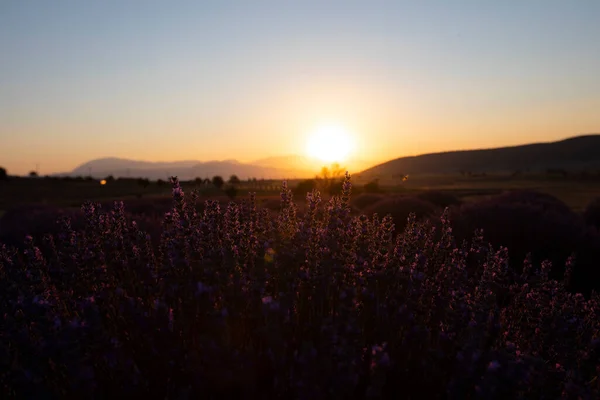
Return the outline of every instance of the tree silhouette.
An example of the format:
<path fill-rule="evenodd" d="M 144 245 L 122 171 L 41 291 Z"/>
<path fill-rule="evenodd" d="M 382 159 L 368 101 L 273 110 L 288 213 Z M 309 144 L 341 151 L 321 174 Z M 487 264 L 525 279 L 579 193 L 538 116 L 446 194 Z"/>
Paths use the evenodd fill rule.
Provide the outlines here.
<path fill-rule="evenodd" d="M 7 180 L 8 178 L 7 170 L 4 168 L 0 167 L 0 180 Z"/>
<path fill-rule="evenodd" d="M 236 185 L 241 183 L 241 180 L 234 174 L 235 175 L 231 175 L 231 176 L 228 183 L 232 185 Z"/>
<path fill-rule="evenodd" d="M 345 169 L 341 167 L 339 163 L 334 163 L 329 166 L 323 166 L 319 175 L 317 175 L 315 179 L 317 183 L 317 187 L 321 192 L 325 192 L 329 193 L 333 190 L 335 192 L 338 190 L 334 188 L 338 182 L 340 191 L 341 187 L 342 178 L 345 173 Z"/>
<path fill-rule="evenodd" d="M 29 177 L 35 178 L 39 176 L 38 175 L 36 171 L 32 171 L 29 173 Z"/>
<path fill-rule="evenodd" d="M 221 189 L 223 186 L 225 182 L 223 178 L 220 176 L 214 176 L 212 179 L 212 183 L 217 189 Z"/>

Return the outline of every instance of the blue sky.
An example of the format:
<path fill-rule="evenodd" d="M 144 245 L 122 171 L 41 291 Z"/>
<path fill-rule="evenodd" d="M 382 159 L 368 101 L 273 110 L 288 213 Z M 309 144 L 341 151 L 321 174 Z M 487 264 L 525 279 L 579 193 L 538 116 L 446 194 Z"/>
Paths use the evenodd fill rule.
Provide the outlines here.
<path fill-rule="evenodd" d="M 40 163 L 42 173 L 69 170 L 88 159 L 111 156 L 150 160 L 209 159 L 236 159 L 247 161 L 280 154 L 303 153 L 307 135 L 321 124 L 332 121 L 346 127 L 357 140 L 357 157 L 377 161 L 433 151 L 496 146 L 558 139 L 582 133 L 600 132 L 600 0 L 462 1 L 244 1 L 98 1 L 1 1 L 0 7 L 0 164 L 13 173 L 25 173 Z"/>

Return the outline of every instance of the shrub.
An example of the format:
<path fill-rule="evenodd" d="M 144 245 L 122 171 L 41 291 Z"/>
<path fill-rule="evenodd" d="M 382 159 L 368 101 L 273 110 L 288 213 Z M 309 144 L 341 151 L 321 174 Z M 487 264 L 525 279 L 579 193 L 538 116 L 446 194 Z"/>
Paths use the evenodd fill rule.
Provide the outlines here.
<path fill-rule="evenodd" d="M 555 211 L 559 213 L 571 215 L 573 214 L 570 208 L 565 203 L 553 196 L 548 194 L 535 191 L 525 190 L 516 190 L 503 193 L 499 196 L 495 197 L 495 202 L 531 205 L 546 211 Z"/>
<path fill-rule="evenodd" d="M 307 179 L 309 180 L 304 180 L 299 182 L 295 188 L 293 189 L 294 195 L 301 198 L 305 198 L 306 194 L 312 192 L 317 187 L 317 183 L 316 180 L 312 179 Z"/>
<path fill-rule="evenodd" d="M 391 215 L 397 231 L 402 231 L 407 224 L 407 220 L 410 214 L 414 213 L 418 221 L 425 219 L 434 215 L 436 210 L 434 206 L 428 202 L 419 199 L 415 197 L 405 196 L 399 196 L 397 197 L 389 197 L 368 207 L 363 210 L 365 214 L 370 215 L 377 213 L 380 217 L 384 217 L 386 215 Z"/>
<path fill-rule="evenodd" d="M 337 196 L 341 195 L 343 188 L 343 180 L 337 179 L 332 179 L 329 183 L 329 185 L 327 189 L 327 193 L 331 196 Z"/>
<path fill-rule="evenodd" d="M 382 195 L 371 193 L 364 193 L 357 196 L 354 196 L 352 200 L 352 205 L 356 207 L 357 209 L 362 210 L 366 208 L 386 198 Z"/>
<path fill-rule="evenodd" d="M 588 292 L 594 287 L 599 288 L 600 272 L 597 267 L 598 253 L 598 236 L 587 229 L 581 218 L 570 210 L 564 208 L 561 203 L 546 195 L 535 195 L 519 193 L 502 195 L 476 203 L 464 205 L 461 209 L 454 212 L 451 218 L 456 235 L 459 240 L 471 238 L 474 231 L 479 228 L 483 229 L 485 239 L 495 246 L 506 246 L 509 250 L 510 265 L 518 271 L 526 255 L 530 252 L 534 262 L 538 263 L 544 260 L 550 260 L 553 265 L 551 276 L 555 278 L 564 274 L 564 262 L 573 252 L 577 253 L 577 272 L 573 278 L 573 283 L 579 291 Z"/>
<path fill-rule="evenodd" d="M 51 234 L 58 235 L 62 226 L 57 222 L 63 218 L 69 218 L 72 225 L 76 228 L 81 228 L 83 223 L 83 215 L 78 209 L 61 209 L 57 207 L 45 205 L 25 205 L 11 208 L 4 213 L 0 219 L 0 242 L 16 246 L 20 246 L 27 235 L 40 239 L 46 234 Z"/>
<path fill-rule="evenodd" d="M 394 240 L 392 219 L 349 216 L 349 181 L 345 182 L 343 194 L 323 204 L 317 192 L 309 194 L 304 217 L 298 217 L 291 191 L 283 184 L 279 213 L 271 217 L 266 210 L 257 210 L 253 196 L 241 204 L 206 201 L 203 214 L 198 212 L 175 178 L 172 182 L 173 208 L 163 216 L 160 242 L 155 245 L 137 223 L 128 218 L 123 204 L 118 202 L 109 210 L 90 203 L 83 205 L 84 225 L 76 228 L 65 223 L 57 235 L 38 240 L 26 238 L 20 251 L 0 245 L 0 301 L 3 319 L 0 339 L 2 398 L 356 398 L 496 399 L 519 398 L 600 398 L 597 380 L 600 348 L 600 295 L 587 298 L 564 291 L 574 265 L 569 264 L 563 282 L 548 279 L 548 263 L 528 265 L 520 275 L 507 268 L 508 251 L 493 248 L 477 238 L 457 248 L 445 213 L 438 232 L 412 218 Z"/>
<path fill-rule="evenodd" d="M 0 166 L 0 181 L 5 180 L 9 179 L 8 178 L 7 170 L 5 168 L 1 168 Z"/>
<path fill-rule="evenodd" d="M 227 196 L 232 200 L 236 198 L 238 193 L 238 189 L 234 186 L 230 186 L 224 191 Z"/>
<path fill-rule="evenodd" d="M 427 201 L 432 204 L 443 209 L 447 207 L 457 206 L 462 203 L 460 199 L 450 193 L 439 191 L 427 190 L 416 195 L 421 200 Z"/>
<path fill-rule="evenodd" d="M 137 181 L 138 185 L 144 188 L 145 190 L 150 184 L 150 183 L 149 179 L 145 178 L 138 178 Z"/>
<path fill-rule="evenodd" d="M 587 225 L 592 226 L 600 230 L 600 197 L 594 200 L 587 205 L 584 211 L 583 216 L 585 221 Z"/>
<path fill-rule="evenodd" d="M 381 192 L 381 190 L 379 185 L 379 181 L 380 180 L 376 179 L 372 181 L 371 181 L 364 185 L 364 191 L 367 193 L 377 193 Z"/>

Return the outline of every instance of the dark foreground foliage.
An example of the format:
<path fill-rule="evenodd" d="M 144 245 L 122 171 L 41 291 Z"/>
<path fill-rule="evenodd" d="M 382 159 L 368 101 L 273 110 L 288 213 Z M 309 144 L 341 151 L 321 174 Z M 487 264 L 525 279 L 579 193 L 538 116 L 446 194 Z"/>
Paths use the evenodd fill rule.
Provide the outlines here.
<path fill-rule="evenodd" d="M 383 194 L 369 193 L 362 193 L 357 196 L 353 196 L 351 204 L 360 210 L 362 210 L 387 198 Z"/>
<path fill-rule="evenodd" d="M 365 208 L 362 212 L 369 216 L 376 214 L 383 216 L 389 215 L 398 231 L 402 232 L 407 225 L 408 217 L 413 213 L 418 221 L 435 216 L 437 210 L 436 206 L 429 202 L 414 196 L 395 196 L 393 197 L 388 197 Z"/>
<path fill-rule="evenodd" d="M 322 206 L 318 192 L 308 193 L 306 213 L 299 218 L 289 189 L 283 184 L 280 213 L 275 217 L 256 207 L 252 196 L 240 205 L 233 203 L 223 209 L 216 201 L 207 201 L 201 213 L 194 208 L 195 196 L 185 197 L 176 179 L 172 180 L 174 208 L 165 215 L 159 251 L 154 251 L 149 236 L 127 219 L 122 202 L 106 211 L 93 204 L 84 204 L 85 225 L 76 231 L 65 218 L 58 233 L 39 242 L 28 239 L 23 252 L 0 246 L 0 303 L 2 310 L 0 345 L 0 387 L 2 398 L 292 398 L 303 399 L 360 399 L 364 398 L 461 399 L 599 398 L 600 394 L 600 297 L 569 293 L 564 287 L 579 264 L 569 258 L 564 280 L 549 280 L 550 263 L 533 264 L 527 259 L 520 274 L 509 269 L 507 248 L 490 248 L 477 233 L 471 242 L 455 243 L 446 213 L 441 216 L 441 228 L 420 224 L 411 215 L 404 231 L 396 235 L 391 217 L 349 215 L 350 178 L 345 179 L 342 195 Z"/>
<path fill-rule="evenodd" d="M 470 239 L 475 229 L 483 229 L 485 238 L 496 247 L 501 246 L 508 247 L 510 267 L 518 272 L 522 269 L 522 261 L 529 253 L 534 263 L 538 264 L 545 260 L 549 260 L 554 264 L 549 276 L 554 279 L 559 279 L 565 272 L 564 263 L 572 253 L 577 253 L 577 267 L 574 272 L 572 283 L 574 291 L 580 291 L 587 295 L 594 289 L 600 289 L 600 238 L 597 231 L 592 227 L 587 226 L 582 217 L 572 211 L 558 199 L 545 194 L 521 191 L 509 193 L 454 209 L 450 217 L 455 235 L 459 240 Z"/>
<path fill-rule="evenodd" d="M 588 205 L 585 210 L 583 215 L 585 220 L 587 224 L 594 227 L 600 231 L 600 198 L 596 198 L 591 202 Z"/>
<path fill-rule="evenodd" d="M 448 207 L 457 206 L 461 204 L 461 200 L 452 194 L 441 191 L 430 190 L 426 190 L 416 196 L 421 199 L 429 202 L 439 207 L 445 208 Z"/>

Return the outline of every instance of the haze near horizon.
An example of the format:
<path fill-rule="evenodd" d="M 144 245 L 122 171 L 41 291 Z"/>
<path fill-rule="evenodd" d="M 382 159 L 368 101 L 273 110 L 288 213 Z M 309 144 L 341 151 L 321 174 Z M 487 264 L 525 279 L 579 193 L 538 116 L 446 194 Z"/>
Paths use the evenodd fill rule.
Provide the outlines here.
<path fill-rule="evenodd" d="M 110 157 L 155 161 L 235 159 L 244 162 L 286 155 L 312 156 L 326 162 L 358 159 L 376 163 L 399 157 L 432 152 L 494 147 L 555 140 L 600 131 L 600 46 L 596 43 L 600 33 L 600 2 L 589 0 L 566 2 L 555 0 L 484 2 L 460 1 L 408 2 L 304 2 L 292 5 L 279 2 L 146 2 L 8 1 L 0 4 L 0 165 L 13 174 L 25 174 L 39 164 L 41 174 L 69 171 L 88 160 Z"/>

